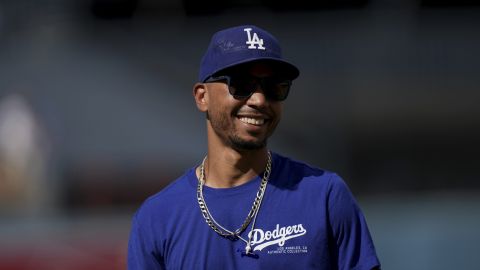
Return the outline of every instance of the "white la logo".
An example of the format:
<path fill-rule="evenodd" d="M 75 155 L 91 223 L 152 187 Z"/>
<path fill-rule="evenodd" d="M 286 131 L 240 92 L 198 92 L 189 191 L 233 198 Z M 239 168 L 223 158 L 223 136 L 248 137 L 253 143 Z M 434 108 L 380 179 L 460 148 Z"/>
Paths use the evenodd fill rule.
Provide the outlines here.
<path fill-rule="evenodd" d="M 252 28 L 245 28 L 244 31 L 247 32 L 248 37 L 248 41 L 246 41 L 246 44 L 249 44 L 248 49 L 258 49 L 265 50 L 265 47 L 263 47 L 263 39 L 260 39 L 257 34 L 258 33 L 253 33 L 253 37 L 252 38 L 250 31 L 251 33 Z M 256 45 L 258 46 L 255 46 Z"/>

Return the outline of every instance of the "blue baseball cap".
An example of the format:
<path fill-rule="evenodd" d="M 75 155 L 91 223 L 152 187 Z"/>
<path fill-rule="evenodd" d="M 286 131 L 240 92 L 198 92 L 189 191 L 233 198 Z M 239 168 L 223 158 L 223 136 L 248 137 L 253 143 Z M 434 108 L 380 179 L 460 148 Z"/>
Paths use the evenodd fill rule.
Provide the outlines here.
<path fill-rule="evenodd" d="M 299 71 L 297 67 L 283 59 L 280 45 L 277 39 L 271 34 L 263 29 L 253 25 L 243 25 L 225 29 L 217 32 L 212 37 L 210 43 L 201 61 L 199 73 L 199 82 L 204 82 L 211 76 L 227 68 L 260 60 L 267 61 L 285 76 L 293 80 L 299 76 Z"/>

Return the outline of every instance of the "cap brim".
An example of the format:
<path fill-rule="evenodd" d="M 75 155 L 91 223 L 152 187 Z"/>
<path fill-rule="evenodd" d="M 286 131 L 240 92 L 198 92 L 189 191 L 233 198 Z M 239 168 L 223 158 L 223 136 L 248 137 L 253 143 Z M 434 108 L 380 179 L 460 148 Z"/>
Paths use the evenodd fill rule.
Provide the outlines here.
<path fill-rule="evenodd" d="M 265 62 L 269 63 L 273 67 L 275 71 L 281 74 L 289 79 L 293 80 L 297 78 L 300 73 L 298 68 L 294 65 L 282 59 L 271 57 L 256 57 L 254 58 L 250 58 L 244 59 L 240 61 L 235 62 L 223 67 L 213 72 L 212 75 L 216 74 L 227 69 L 239 66 L 256 62 Z M 205 80 L 209 78 L 204 78 Z"/>

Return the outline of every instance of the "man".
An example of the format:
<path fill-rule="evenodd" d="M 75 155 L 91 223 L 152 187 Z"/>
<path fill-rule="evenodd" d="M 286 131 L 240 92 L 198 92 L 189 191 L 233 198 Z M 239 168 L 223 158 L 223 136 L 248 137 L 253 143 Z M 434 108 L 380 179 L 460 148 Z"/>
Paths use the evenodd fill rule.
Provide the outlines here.
<path fill-rule="evenodd" d="M 288 95 L 292 81 L 300 74 L 296 67 L 282 58 L 280 47 L 276 38 L 266 31 L 253 25 L 246 25 L 226 29 L 215 33 L 201 63 L 198 83 L 194 85 L 193 93 L 198 109 L 206 114 L 208 152 L 204 160 L 197 166 L 189 170 L 166 188 L 148 199 L 135 214 L 129 244 L 128 269 L 343 269 L 369 270 L 379 268 L 379 262 L 363 215 L 344 181 L 335 173 L 315 168 L 272 152 L 267 147 L 267 140 L 273 133 L 281 117 L 283 104 Z"/>

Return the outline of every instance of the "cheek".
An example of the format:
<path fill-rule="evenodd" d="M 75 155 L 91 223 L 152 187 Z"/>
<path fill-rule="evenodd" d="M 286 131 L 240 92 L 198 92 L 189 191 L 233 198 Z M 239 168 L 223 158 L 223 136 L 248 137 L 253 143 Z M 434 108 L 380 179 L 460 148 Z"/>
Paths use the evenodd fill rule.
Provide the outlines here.
<path fill-rule="evenodd" d="M 281 121 L 280 120 L 282 116 L 283 110 L 283 103 L 281 102 L 277 102 L 272 104 L 271 103 L 271 108 L 274 113 L 276 118 L 277 118 L 277 121 Z"/>
<path fill-rule="evenodd" d="M 211 110 L 212 111 L 216 111 L 224 109 L 227 107 L 230 101 L 230 97 L 228 92 L 229 91 L 223 88 L 225 87 L 221 84 L 212 84 L 208 89 L 208 102 L 207 109 Z"/>
<path fill-rule="evenodd" d="M 210 98 L 207 110 L 211 121 L 215 123 L 212 123 L 217 126 L 219 125 L 223 126 L 228 125 L 227 123 L 231 120 L 228 120 L 232 114 L 232 107 L 227 98 L 217 95 L 218 96 L 213 96 Z"/>
<path fill-rule="evenodd" d="M 234 115 L 239 110 L 242 105 L 242 103 L 233 98 L 228 92 L 223 89 L 219 89 L 218 93 L 210 96 L 209 102 L 207 110 L 212 114 L 224 117 L 228 117 Z"/>
<path fill-rule="evenodd" d="M 208 105 L 208 107 L 207 109 L 210 115 L 220 116 L 228 113 L 227 108 L 224 103 L 220 102 L 216 99 L 211 99 Z"/>

